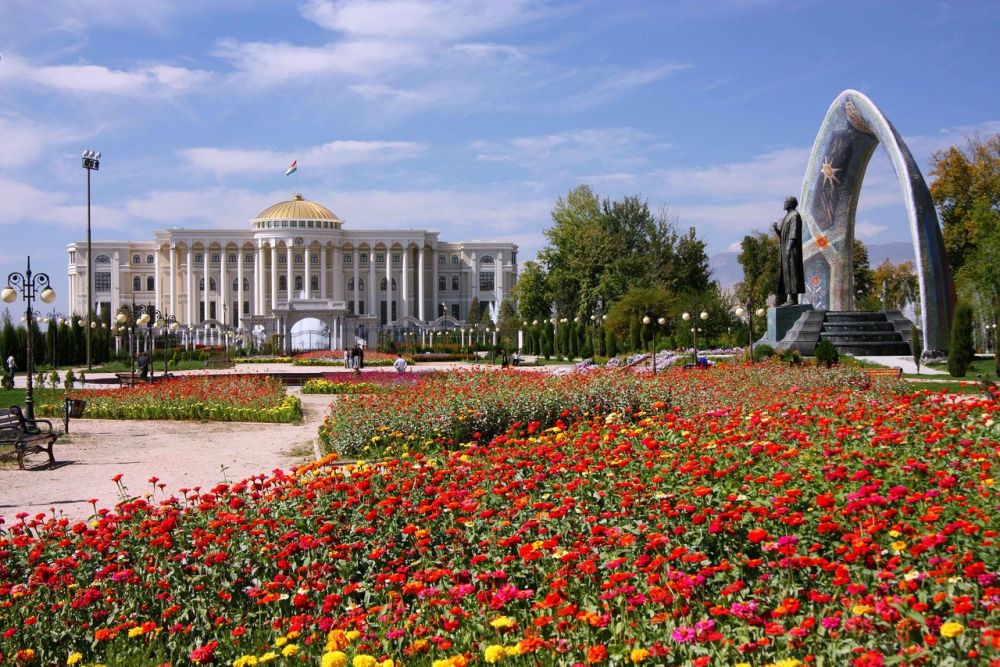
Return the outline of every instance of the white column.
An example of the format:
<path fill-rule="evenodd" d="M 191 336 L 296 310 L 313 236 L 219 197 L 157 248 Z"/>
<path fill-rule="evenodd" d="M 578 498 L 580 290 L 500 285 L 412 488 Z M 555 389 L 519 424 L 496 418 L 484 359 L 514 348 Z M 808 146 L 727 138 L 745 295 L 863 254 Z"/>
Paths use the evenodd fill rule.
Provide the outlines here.
<path fill-rule="evenodd" d="M 201 321 L 207 320 L 210 315 L 209 309 L 210 283 L 209 267 L 210 261 L 210 257 L 209 253 L 210 247 L 209 241 L 203 241 L 203 269 L 204 291 L 204 312 Z"/>
<path fill-rule="evenodd" d="M 220 303 L 217 307 L 217 316 L 227 327 L 229 324 L 230 315 L 228 302 L 230 289 L 228 283 L 227 260 L 228 249 L 223 245 L 220 254 L 220 258 L 218 294 L 218 299 Z"/>
<path fill-rule="evenodd" d="M 176 246 L 172 242 L 169 246 L 169 295 L 168 314 L 177 317 L 176 280 L 177 282 L 176 263 Z"/>
<path fill-rule="evenodd" d="M 417 291 L 418 317 L 421 322 L 425 321 L 425 265 L 425 251 L 422 245 L 418 251 L 418 262 Z"/>
<path fill-rule="evenodd" d="M 498 250 L 495 259 L 495 274 L 494 278 L 495 286 L 495 291 L 497 307 L 499 307 L 503 299 L 504 290 L 503 283 L 503 252 Z"/>
<path fill-rule="evenodd" d="M 475 297 L 478 298 L 479 294 L 479 271 L 478 258 L 476 253 L 469 253 L 472 267 L 472 273 L 469 298 L 467 303 L 471 304 L 471 300 Z"/>
<path fill-rule="evenodd" d="M 163 307 L 161 302 L 162 292 L 161 282 L 162 278 L 160 270 L 160 259 L 161 247 L 157 245 L 154 255 L 154 309 L 159 310 Z"/>
<path fill-rule="evenodd" d="M 404 242 L 404 246 L 402 254 L 401 271 L 401 310 L 400 318 L 410 315 L 409 301 L 409 280 L 408 276 L 409 272 L 409 258 L 410 250 L 407 242 Z"/>
<path fill-rule="evenodd" d="M 242 245 L 238 248 L 237 261 L 237 323 L 241 324 L 243 316 L 244 290 L 244 254 Z"/>
<path fill-rule="evenodd" d="M 432 279 L 431 292 L 433 297 L 432 302 L 431 320 L 436 319 L 437 317 L 439 299 L 438 284 L 438 267 L 439 263 L 438 258 L 437 251 L 432 248 L 430 255 L 430 259 L 432 266 Z"/>
<path fill-rule="evenodd" d="M 358 247 L 354 245 L 353 252 L 353 256 L 352 260 L 353 266 L 354 291 L 353 295 L 354 303 L 354 310 L 355 316 L 359 314 L 360 291 L 359 282 L 359 263 L 360 255 Z"/>
<path fill-rule="evenodd" d="M 311 245 L 304 248 L 304 265 L 305 269 L 303 282 L 303 286 L 306 300 L 312 298 L 311 291 Z"/>
<path fill-rule="evenodd" d="M 376 316 L 376 323 L 379 313 L 377 298 L 377 293 L 375 261 L 375 254 L 374 247 L 371 247 L 369 251 L 369 287 L 368 292 L 369 296 L 368 313 Z M 367 342 L 371 344 L 372 340 Z"/>
<path fill-rule="evenodd" d="M 186 310 L 186 325 L 191 326 L 194 322 L 194 303 L 197 294 L 193 280 L 193 243 L 188 241 L 186 256 L 186 293 L 187 297 Z"/>
<path fill-rule="evenodd" d="M 386 295 L 387 309 L 386 324 L 393 323 L 392 311 L 391 307 L 394 301 L 392 290 L 392 278 L 391 265 L 392 243 L 390 240 L 387 244 L 385 256 L 386 288 Z"/>
<path fill-rule="evenodd" d="M 278 253 L 276 240 L 271 240 L 271 265 L 270 280 L 272 293 L 271 298 L 271 303 L 272 315 L 278 304 L 278 277 L 277 264 Z"/>
<path fill-rule="evenodd" d="M 347 296 L 343 288 L 343 254 L 342 249 L 338 246 L 334 246 L 333 251 L 332 290 L 331 297 L 336 300 L 341 300 L 346 301 Z"/>
<path fill-rule="evenodd" d="M 265 311 L 265 299 L 266 295 L 265 278 L 265 266 L 266 258 L 263 239 L 258 239 L 254 270 L 255 270 L 255 298 L 253 306 L 255 315 L 263 316 Z"/>
<path fill-rule="evenodd" d="M 327 261 L 327 255 L 328 249 L 325 243 L 321 245 L 320 254 L 320 293 L 319 297 L 322 299 L 327 299 L 327 284 L 328 280 Z"/>
<path fill-rule="evenodd" d="M 286 239 L 286 305 L 290 302 L 292 297 L 294 284 L 293 277 L 293 267 L 294 239 Z"/>

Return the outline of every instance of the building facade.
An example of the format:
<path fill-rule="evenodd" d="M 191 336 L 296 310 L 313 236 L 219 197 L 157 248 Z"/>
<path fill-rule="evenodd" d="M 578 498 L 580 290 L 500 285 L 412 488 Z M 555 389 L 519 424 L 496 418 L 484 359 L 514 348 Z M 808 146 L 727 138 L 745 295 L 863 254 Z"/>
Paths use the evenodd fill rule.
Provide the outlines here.
<path fill-rule="evenodd" d="M 230 328 L 257 336 L 283 334 L 286 349 L 291 349 L 291 329 L 301 320 L 314 317 L 328 327 L 330 348 L 350 347 L 356 336 L 368 340 L 382 333 L 396 337 L 410 329 L 457 326 L 467 320 L 474 298 L 485 311 L 496 311 L 517 280 L 517 245 L 503 242 L 445 242 L 438 239 L 438 232 L 423 230 L 347 230 L 334 212 L 297 194 L 293 198 L 270 207 L 251 220 L 249 231 L 175 228 L 155 232 L 153 241 L 92 241 L 93 278 L 92 295 L 95 313 L 107 321 L 125 305 L 152 305 L 166 318 L 172 317 L 187 330 Z M 87 243 L 74 242 L 67 245 L 70 312 L 79 316 L 87 313 Z"/>

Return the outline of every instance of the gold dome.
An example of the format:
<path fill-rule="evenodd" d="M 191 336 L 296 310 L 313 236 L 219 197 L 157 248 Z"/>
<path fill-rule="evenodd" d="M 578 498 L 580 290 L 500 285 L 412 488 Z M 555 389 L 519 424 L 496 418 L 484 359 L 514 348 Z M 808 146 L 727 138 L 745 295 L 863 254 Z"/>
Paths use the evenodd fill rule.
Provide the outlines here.
<path fill-rule="evenodd" d="M 274 220 L 327 220 L 335 222 L 337 228 L 343 221 L 334 213 L 322 205 L 304 199 L 301 194 L 294 194 L 292 199 L 278 203 L 261 212 L 253 221 Z"/>

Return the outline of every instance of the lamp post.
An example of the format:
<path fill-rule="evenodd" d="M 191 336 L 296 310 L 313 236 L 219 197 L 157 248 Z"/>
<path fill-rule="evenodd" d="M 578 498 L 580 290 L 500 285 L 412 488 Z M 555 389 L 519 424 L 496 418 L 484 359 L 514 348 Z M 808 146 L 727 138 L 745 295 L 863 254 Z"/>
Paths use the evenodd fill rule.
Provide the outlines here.
<path fill-rule="evenodd" d="M 59 312 L 53 311 L 44 316 L 47 322 L 47 334 L 49 328 L 56 327 L 64 323 L 65 321 L 65 316 Z M 56 360 L 56 354 L 57 344 L 56 337 L 58 329 L 53 329 L 50 337 L 52 341 L 50 363 L 54 371 L 57 365 Z"/>
<path fill-rule="evenodd" d="M 56 294 L 49 284 L 49 276 L 44 273 L 37 273 L 33 275 L 30 266 L 30 255 L 27 259 L 27 269 L 25 273 L 13 272 L 8 275 L 7 282 L 7 287 L 0 291 L 0 297 L 6 303 L 12 303 L 16 300 L 18 291 L 26 303 L 25 318 L 28 324 L 26 347 L 26 363 L 27 385 L 25 400 L 25 419 L 34 423 L 33 390 L 33 358 L 31 321 L 35 315 L 31 305 L 36 293 L 43 303 L 50 304 L 55 300 Z"/>
<path fill-rule="evenodd" d="M 753 355 L 753 325 L 752 318 L 754 313 L 759 317 L 764 316 L 766 312 L 764 308 L 758 308 L 755 313 L 751 309 L 749 302 L 744 306 L 738 306 L 735 311 L 736 316 L 741 318 L 746 316 L 748 323 L 748 349 L 750 364 L 754 364 Z"/>
<path fill-rule="evenodd" d="M 87 287 L 87 319 L 86 338 L 88 370 L 92 370 L 91 329 L 90 325 L 91 319 L 91 309 L 93 305 L 93 298 L 92 294 L 93 282 L 91 238 L 91 172 L 99 170 L 101 153 L 86 149 L 81 155 L 82 161 L 82 166 L 87 172 Z"/>
<path fill-rule="evenodd" d="M 692 334 L 693 356 L 693 362 L 696 366 L 698 362 L 697 351 L 697 336 L 698 328 L 694 325 L 691 329 Z M 683 312 L 682 318 L 686 323 L 693 319 L 691 314 L 687 312 Z M 703 310 L 698 317 L 703 321 L 706 321 L 709 317 L 708 312 Z"/>

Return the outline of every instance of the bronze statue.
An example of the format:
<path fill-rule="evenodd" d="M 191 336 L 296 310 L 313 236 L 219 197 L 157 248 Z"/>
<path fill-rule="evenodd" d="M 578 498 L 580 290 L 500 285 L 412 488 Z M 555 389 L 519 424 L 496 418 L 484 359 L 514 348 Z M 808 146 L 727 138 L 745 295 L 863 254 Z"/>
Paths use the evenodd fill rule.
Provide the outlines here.
<path fill-rule="evenodd" d="M 781 223 L 774 223 L 773 227 L 780 240 L 781 266 L 779 281 L 776 297 L 776 302 L 778 306 L 798 304 L 798 295 L 805 292 L 802 244 L 802 222 L 801 217 L 797 210 L 798 201 L 793 195 L 785 200 L 784 207 L 786 214 Z"/>

